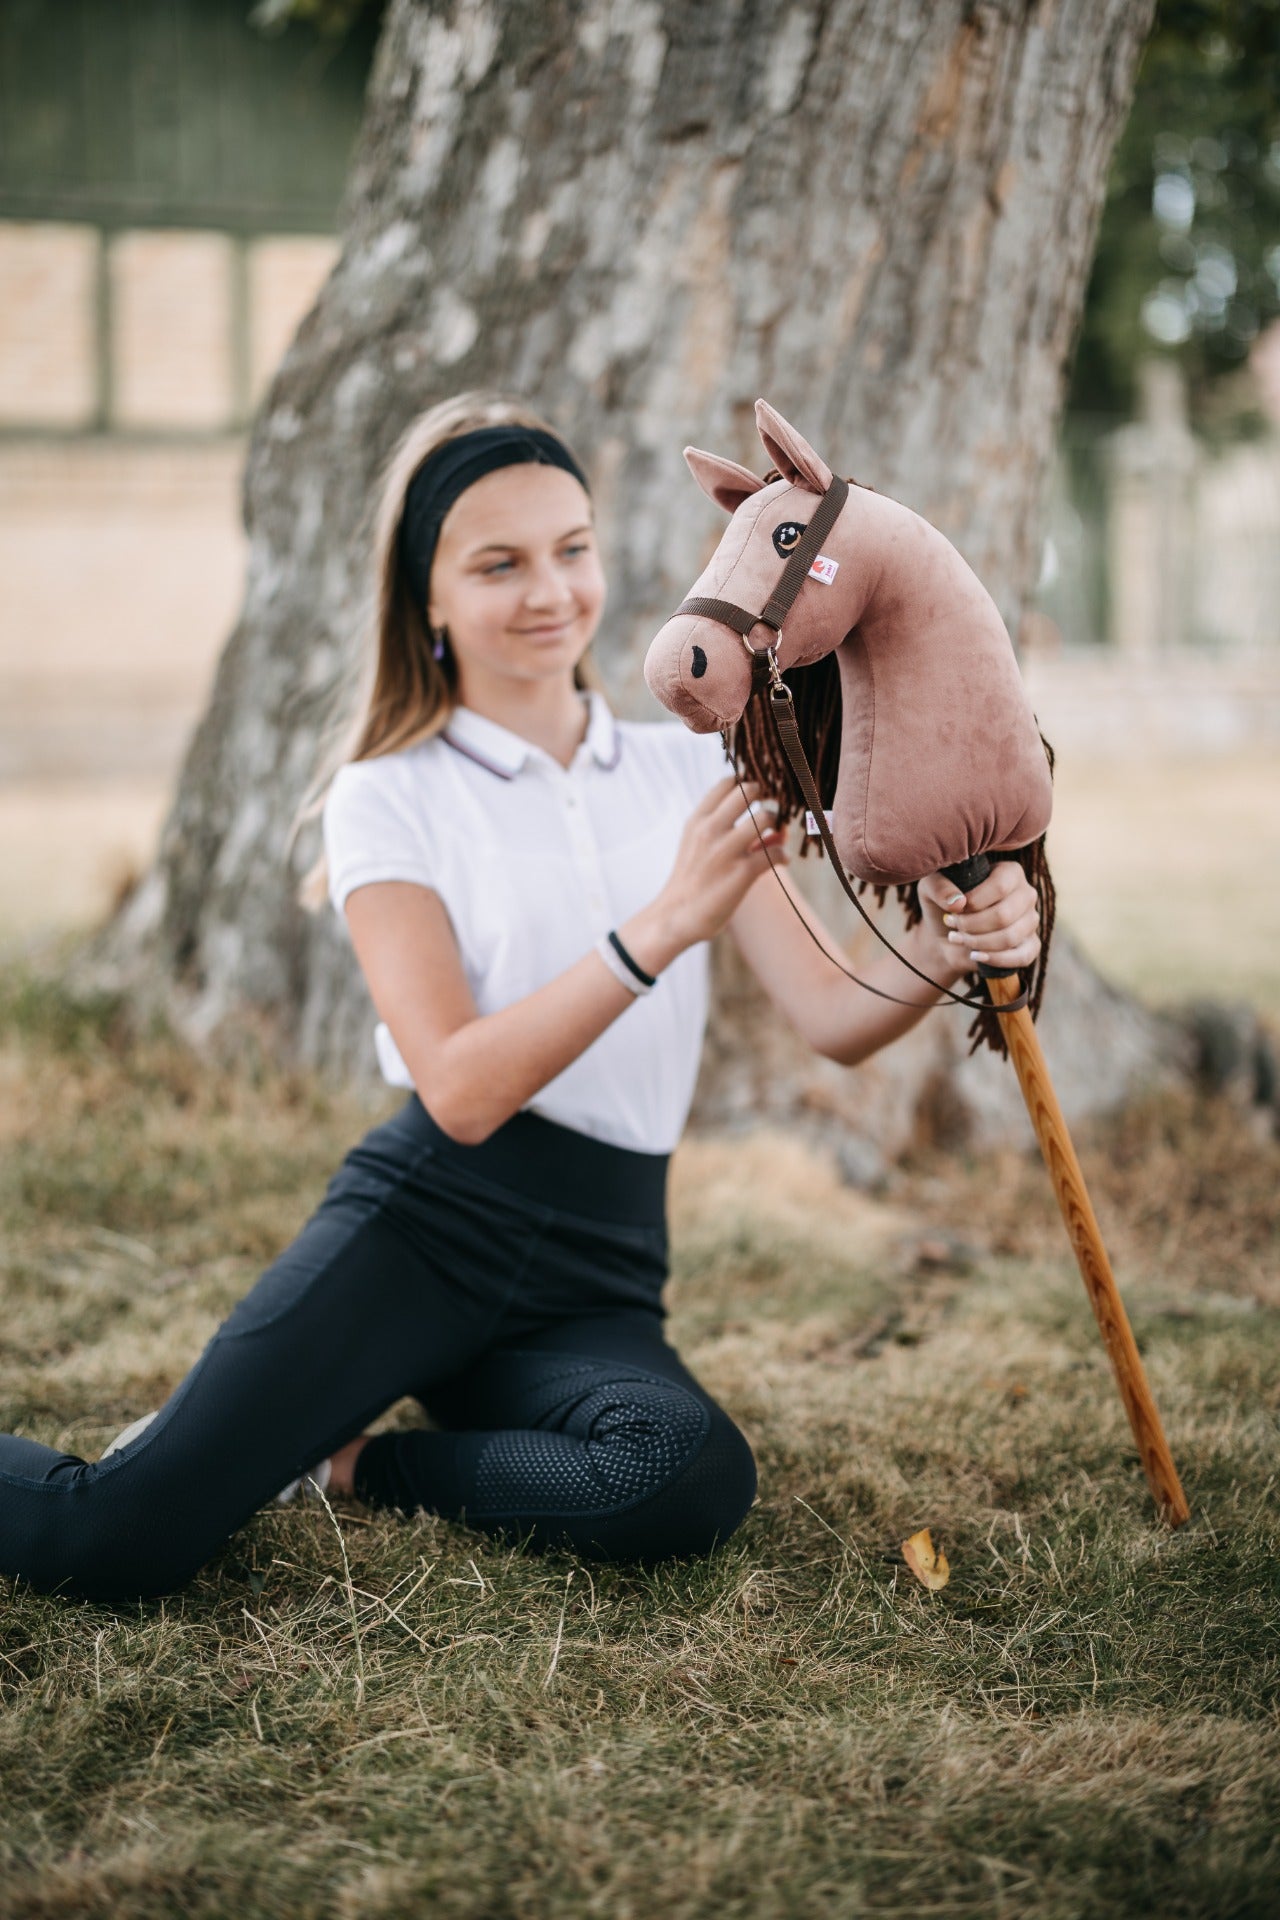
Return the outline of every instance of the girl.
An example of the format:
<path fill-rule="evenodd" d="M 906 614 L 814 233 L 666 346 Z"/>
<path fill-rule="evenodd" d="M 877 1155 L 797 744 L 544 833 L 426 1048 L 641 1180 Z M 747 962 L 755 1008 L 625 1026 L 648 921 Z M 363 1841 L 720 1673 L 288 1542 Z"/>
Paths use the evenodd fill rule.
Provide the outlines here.
<path fill-rule="evenodd" d="M 284 1499 L 307 1481 L 382 1508 L 422 1509 L 583 1555 L 644 1560 L 706 1552 L 735 1531 L 756 1495 L 749 1444 L 664 1338 L 665 1175 L 691 1100 L 706 1010 L 709 940 L 727 926 L 776 1007 L 820 1054 L 853 1065 L 915 1024 L 937 995 L 886 953 L 869 965 L 871 982 L 913 1004 L 900 1007 L 864 994 L 814 949 L 768 866 L 786 867 L 785 835 L 751 819 L 717 736 L 615 718 L 588 662 L 606 594 L 585 474 L 562 441 L 520 404 L 473 394 L 420 418 L 390 466 L 375 535 L 378 600 L 370 677 L 353 741 L 324 801 L 325 862 L 313 879 L 343 915 L 379 1017 L 375 1042 L 383 1075 L 408 1101 L 347 1156 L 313 1218 L 229 1317 L 162 1409 L 135 1424 L 94 1464 L 15 1436 L 0 1437 L 0 1569 L 42 1588 L 107 1599 L 154 1595 L 181 1585 L 285 1482 Z M 903 943 L 910 960 L 947 986 L 980 958 L 1008 967 L 1030 965 L 1038 950 L 1035 893 L 1010 861 L 965 899 L 940 875 L 920 883 L 924 918 Z M 435 1428 L 366 1436 L 366 1425 L 406 1393 L 420 1400 Z M 824 943 L 834 938 L 781 874 L 782 885 Z"/>

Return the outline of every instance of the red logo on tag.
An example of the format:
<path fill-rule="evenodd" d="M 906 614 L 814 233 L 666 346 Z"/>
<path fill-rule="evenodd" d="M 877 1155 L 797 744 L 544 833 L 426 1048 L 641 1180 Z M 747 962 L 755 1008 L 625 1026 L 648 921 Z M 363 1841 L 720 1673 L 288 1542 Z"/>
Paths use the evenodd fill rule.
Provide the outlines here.
<path fill-rule="evenodd" d="M 809 569 L 809 576 L 829 585 L 833 583 L 839 568 L 839 562 L 826 556 L 818 555 Z"/>

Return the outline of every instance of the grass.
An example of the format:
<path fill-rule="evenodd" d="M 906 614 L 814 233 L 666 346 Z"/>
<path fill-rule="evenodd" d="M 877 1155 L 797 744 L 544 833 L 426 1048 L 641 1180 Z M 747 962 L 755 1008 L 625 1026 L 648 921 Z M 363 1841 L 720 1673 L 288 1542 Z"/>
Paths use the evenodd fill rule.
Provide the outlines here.
<path fill-rule="evenodd" d="M 430 1516 L 405 1522 L 347 1507 L 262 1512 L 186 1590 L 164 1601 L 117 1609 L 55 1601 L 0 1582 L 0 1916 L 441 1916 L 446 1920 L 823 1916 L 1274 1916 L 1280 1897 L 1276 1468 L 1280 1380 L 1277 1146 L 1232 1109 L 1184 1100 L 1141 1110 L 1082 1141 L 1084 1161 L 1195 1515 L 1176 1535 L 1156 1527 L 1116 1394 L 1039 1165 L 1011 1154 L 973 1165 L 922 1159 L 875 1199 L 842 1187 L 822 1153 L 779 1135 L 684 1142 L 673 1174 L 673 1337 L 749 1434 L 761 1467 L 761 1497 L 739 1534 L 714 1558 L 646 1570 L 527 1555 Z M 161 1034 L 129 1036 L 109 1001 L 81 1006 L 48 982 L 0 976 L 0 1423 L 89 1456 L 178 1380 L 219 1318 L 300 1222 L 370 1111 L 301 1077 L 214 1073 Z M 909 1577 L 899 1543 L 924 1524 L 950 1555 L 951 1584 L 931 1596 Z"/>

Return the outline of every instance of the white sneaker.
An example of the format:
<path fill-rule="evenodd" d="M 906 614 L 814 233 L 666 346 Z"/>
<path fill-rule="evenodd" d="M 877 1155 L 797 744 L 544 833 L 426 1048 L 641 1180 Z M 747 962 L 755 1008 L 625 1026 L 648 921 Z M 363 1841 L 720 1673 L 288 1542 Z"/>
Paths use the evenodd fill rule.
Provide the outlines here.
<path fill-rule="evenodd" d="M 159 1410 L 155 1410 L 140 1418 L 120 1432 L 104 1451 L 100 1458 L 104 1459 L 123 1448 L 146 1429 L 155 1419 Z"/>
<path fill-rule="evenodd" d="M 275 1496 L 275 1504 L 287 1505 L 300 1498 L 318 1499 L 318 1492 L 324 1492 L 328 1487 L 331 1475 L 331 1460 L 326 1458 L 303 1475 L 292 1481 Z"/>
<path fill-rule="evenodd" d="M 299 1498 L 316 1498 L 316 1487 L 322 1492 L 328 1488 L 331 1475 L 331 1462 L 327 1458 L 303 1475 L 291 1481 L 275 1497 L 276 1504 L 287 1505 Z M 118 1434 L 99 1457 L 103 1459 L 121 1450 L 146 1429 L 156 1418 L 159 1410 L 155 1410 L 133 1422 Z"/>

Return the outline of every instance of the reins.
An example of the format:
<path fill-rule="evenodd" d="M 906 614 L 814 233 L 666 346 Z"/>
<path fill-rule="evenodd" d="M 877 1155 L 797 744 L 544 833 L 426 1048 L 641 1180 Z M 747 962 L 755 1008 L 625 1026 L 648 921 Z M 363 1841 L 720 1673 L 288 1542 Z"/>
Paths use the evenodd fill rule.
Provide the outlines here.
<path fill-rule="evenodd" d="M 800 738 L 794 712 L 794 698 L 778 667 L 777 652 L 784 622 L 825 539 L 846 504 L 850 484 L 835 475 L 796 547 L 788 557 L 774 592 L 759 615 L 718 597 L 691 596 L 682 602 L 675 613 L 710 618 L 738 633 L 753 661 L 752 699 L 763 689 L 763 678 L 756 666 L 762 659 L 767 665 L 770 705 L 775 727 L 841 887 L 877 940 L 913 975 L 955 1005 L 987 1011 L 992 1003 L 986 993 L 959 995 L 916 966 L 894 946 L 867 911 L 845 870 L 833 840 L 819 791 Z M 782 882 L 778 867 L 766 856 L 784 894 L 815 946 L 847 977 L 877 997 L 906 1007 L 919 1007 L 918 1002 L 904 1000 L 861 979 L 833 955 L 816 936 Z M 1019 973 L 1020 993 L 1002 1005 L 1002 1013 L 1028 1006 L 1030 994 Z M 752 647 L 749 635 L 761 623 L 773 632 L 773 641 L 763 649 Z M 754 813 L 750 815 L 759 840 L 765 844 Z M 735 766 L 735 776 L 745 801 L 746 794 Z"/>

